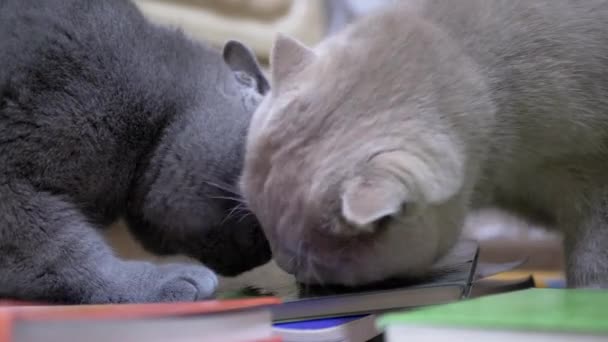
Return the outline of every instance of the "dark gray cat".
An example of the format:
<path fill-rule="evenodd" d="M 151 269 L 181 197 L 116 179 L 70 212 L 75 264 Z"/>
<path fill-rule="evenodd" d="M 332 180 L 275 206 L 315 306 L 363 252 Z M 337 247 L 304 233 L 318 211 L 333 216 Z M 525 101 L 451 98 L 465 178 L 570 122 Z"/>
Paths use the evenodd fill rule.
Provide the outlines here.
<path fill-rule="evenodd" d="M 95 230 L 121 217 L 126 218 L 133 232 L 148 250 L 162 254 L 182 253 L 196 258 L 217 272 L 226 275 L 235 275 L 270 260 L 269 248 L 254 216 L 239 214 L 239 196 L 233 192 L 242 165 L 243 143 L 251 114 L 269 86 L 251 52 L 243 45 L 234 41 L 226 44 L 223 53 L 190 41 L 182 33 L 148 23 L 132 3 L 121 0 L 0 0 L 0 296 L 29 300 L 41 300 L 68 303 L 91 303 L 196 300 L 211 297 L 217 284 L 215 273 L 203 266 L 174 264 L 160 266 L 142 262 L 119 260 Z"/>

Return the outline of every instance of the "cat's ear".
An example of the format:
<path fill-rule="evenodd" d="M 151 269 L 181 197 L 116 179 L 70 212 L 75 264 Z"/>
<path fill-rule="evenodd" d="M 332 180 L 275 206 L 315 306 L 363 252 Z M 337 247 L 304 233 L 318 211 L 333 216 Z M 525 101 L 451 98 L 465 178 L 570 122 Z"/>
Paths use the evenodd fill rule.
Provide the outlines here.
<path fill-rule="evenodd" d="M 358 176 L 346 182 L 341 197 L 341 208 L 343 218 L 349 223 L 356 226 L 366 226 L 385 218 L 397 216 L 404 209 L 407 198 L 407 194 L 403 185 L 399 184 L 395 178 L 388 175 L 382 176 L 379 173 L 374 175 L 368 175 Z"/>
<path fill-rule="evenodd" d="M 272 78 L 272 88 L 279 90 L 282 84 L 289 81 L 289 79 L 299 72 L 308 65 L 313 62 L 316 56 L 314 51 L 295 39 L 279 33 L 275 41 L 271 51 L 270 59 Z"/>
<path fill-rule="evenodd" d="M 397 150 L 379 154 L 369 161 L 355 176 L 344 183 L 341 198 L 343 219 L 354 225 L 361 226 L 369 225 L 380 219 L 392 216 L 403 215 L 406 209 L 408 215 L 429 204 L 441 203 L 453 197 L 461 190 L 464 180 L 464 159 L 458 154 L 458 150 L 453 150 L 454 145 L 448 145 L 443 149 L 452 152 L 435 158 L 428 157 L 423 159 L 418 155 Z"/>
<path fill-rule="evenodd" d="M 256 90 L 263 95 L 267 93 L 270 88 L 269 83 L 264 74 L 260 66 L 254 53 L 249 48 L 239 41 L 233 40 L 229 40 L 224 46 L 222 55 L 225 62 L 234 72 L 243 72 L 256 81 Z"/>

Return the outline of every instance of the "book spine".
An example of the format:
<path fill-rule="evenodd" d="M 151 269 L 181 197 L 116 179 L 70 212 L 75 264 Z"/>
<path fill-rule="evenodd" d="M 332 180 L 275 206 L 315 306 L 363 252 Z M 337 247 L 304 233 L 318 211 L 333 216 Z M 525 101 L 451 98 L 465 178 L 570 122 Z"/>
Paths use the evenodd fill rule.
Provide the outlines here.
<path fill-rule="evenodd" d="M 0 342 L 11 342 L 12 340 L 12 336 L 13 318 L 10 312 L 4 311 L 0 308 Z"/>

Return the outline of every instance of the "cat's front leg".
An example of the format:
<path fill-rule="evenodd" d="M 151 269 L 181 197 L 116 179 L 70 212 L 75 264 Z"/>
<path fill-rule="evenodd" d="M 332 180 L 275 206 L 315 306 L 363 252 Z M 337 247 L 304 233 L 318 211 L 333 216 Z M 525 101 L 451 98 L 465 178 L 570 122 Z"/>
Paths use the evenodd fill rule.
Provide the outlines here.
<path fill-rule="evenodd" d="M 213 272 L 203 266 L 174 264 L 160 265 L 135 261 L 124 261 L 117 258 L 77 208 L 64 198 L 44 192 L 38 192 L 28 185 L 4 182 L 0 180 L 0 296 L 26 300 L 36 300 L 66 303 L 96 303 L 190 301 L 203 299 L 212 295 L 217 285 L 217 279 Z"/>
<path fill-rule="evenodd" d="M 566 268 L 568 287 L 577 288 L 595 288 L 608 289 L 608 197 L 603 198 L 593 201 L 591 207 L 582 218 L 575 223 L 571 222 L 564 228 L 565 236 Z"/>

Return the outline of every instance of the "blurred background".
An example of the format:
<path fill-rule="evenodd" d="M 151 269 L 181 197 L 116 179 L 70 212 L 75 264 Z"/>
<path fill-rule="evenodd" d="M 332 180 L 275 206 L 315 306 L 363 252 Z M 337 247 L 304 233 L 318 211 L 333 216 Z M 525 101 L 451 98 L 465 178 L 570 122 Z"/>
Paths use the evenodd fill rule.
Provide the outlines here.
<path fill-rule="evenodd" d="M 229 39 L 237 39 L 249 45 L 263 63 L 267 63 L 269 52 L 277 32 L 288 34 L 311 46 L 340 29 L 359 16 L 365 15 L 394 0 L 134 0 L 151 20 L 162 24 L 181 28 L 193 38 L 220 47 Z M 563 268 L 563 255 L 560 236 L 546 229 L 518 219 L 498 210 L 490 209 L 471 214 L 465 228 L 465 236 L 481 241 L 481 260 L 488 262 L 503 262 L 527 257 L 529 261 L 519 268 L 524 272 L 560 272 Z M 107 237 L 121 256 L 133 259 L 145 259 L 161 262 L 178 259 L 187 260 L 181 257 L 161 259 L 144 252 L 132 239 L 124 228 L 123 223 L 118 223 L 108 232 Z M 223 287 L 238 287 L 244 283 L 254 283 L 265 280 L 292 282 L 293 278 L 279 270 L 273 262 L 233 279 L 221 279 Z"/>
<path fill-rule="evenodd" d="M 242 41 L 251 47 L 262 61 L 266 62 L 276 31 L 292 36 L 309 45 L 314 45 L 326 36 L 338 30 L 358 15 L 363 15 L 393 0 L 224 0 L 135 0 L 135 2 L 150 19 L 159 23 L 180 27 L 194 38 L 221 47 L 226 40 L 235 39 Z"/>

